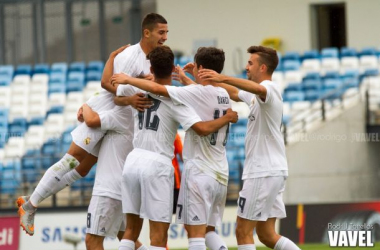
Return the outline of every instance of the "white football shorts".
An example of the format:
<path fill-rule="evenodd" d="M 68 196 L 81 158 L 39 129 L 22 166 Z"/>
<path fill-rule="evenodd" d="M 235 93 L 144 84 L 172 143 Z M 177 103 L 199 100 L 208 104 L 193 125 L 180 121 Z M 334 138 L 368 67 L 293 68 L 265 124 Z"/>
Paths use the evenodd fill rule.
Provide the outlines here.
<path fill-rule="evenodd" d="M 123 171 L 122 180 L 122 197 L 123 213 L 127 213 L 139 215 L 141 218 L 145 218 L 153 221 L 171 223 L 173 202 L 174 170 L 171 159 L 153 152 L 136 148 L 127 156 Z"/>
<path fill-rule="evenodd" d="M 88 210 L 87 219 L 87 228 L 86 233 L 105 237 L 116 238 L 120 230 L 121 231 L 125 231 L 126 225 L 126 216 L 122 212 L 122 201 L 103 196 L 92 196 L 89 206 Z"/>
<path fill-rule="evenodd" d="M 276 218 L 281 219 L 286 217 L 286 211 L 282 196 L 285 189 L 286 176 L 277 176 L 275 177 L 271 177 L 253 178 L 244 180 L 243 188 L 239 193 L 237 215 L 242 218 L 255 221 L 265 221 L 269 218 Z"/>
<path fill-rule="evenodd" d="M 176 213 L 176 223 L 191 225 L 201 225 L 205 224 L 211 226 L 220 227 L 226 202 L 227 190 L 227 186 L 223 185 L 215 179 L 210 176 L 203 173 L 195 166 L 190 162 L 186 162 L 184 168 L 181 180 L 181 184 Z"/>
<path fill-rule="evenodd" d="M 71 132 L 72 138 L 74 143 L 83 149 L 87 152 L 97 157 L 98 157 L 99 152 L 101 144 L 100 140 L 101 141 L 107 131 L 102 130 L 99 128 L 89 128 L 84 122 L 79 125 Z"/>

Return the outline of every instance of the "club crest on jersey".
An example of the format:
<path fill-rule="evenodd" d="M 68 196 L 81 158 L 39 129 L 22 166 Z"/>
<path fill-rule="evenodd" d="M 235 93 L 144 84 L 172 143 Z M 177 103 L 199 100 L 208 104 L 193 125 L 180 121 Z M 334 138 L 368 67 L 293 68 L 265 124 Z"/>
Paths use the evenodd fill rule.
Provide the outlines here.
<path fill-rule="evenodd" d="M 249 115 L 248 117 L 250 121 L 255 121 L 255 116 L 253 115 Z"/>
<path fill-rule="evenodd" d="M 90 144 L 91 140 L 91 139 L 92 138 L 88 137 L 85 139 L 84 140 L 85 145 L 86 145 Z"/>

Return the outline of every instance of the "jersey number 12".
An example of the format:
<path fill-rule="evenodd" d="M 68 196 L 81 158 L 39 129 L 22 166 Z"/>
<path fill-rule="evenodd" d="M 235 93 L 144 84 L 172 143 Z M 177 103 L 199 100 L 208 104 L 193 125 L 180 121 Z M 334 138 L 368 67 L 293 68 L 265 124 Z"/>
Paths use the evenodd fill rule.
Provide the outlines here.
<path fill-rule="evenodd" d="M 148 131 L 149 130 L 157 131 L 158 129 L 159 124 L 160 120 L 159 118 L 155 113 L 152 119 L 152 113 L 157 111 L 160 105 L 161 101 L 156 99 L 152 98 L 153 104 L 150 108 L 146 109 L 144 112 L 140 112 L 138 113 L 139 125 L 139 130 L 142 130 L 144 123 L 144 119 L 145 113 L 146 111 L 145 127 Z"/>

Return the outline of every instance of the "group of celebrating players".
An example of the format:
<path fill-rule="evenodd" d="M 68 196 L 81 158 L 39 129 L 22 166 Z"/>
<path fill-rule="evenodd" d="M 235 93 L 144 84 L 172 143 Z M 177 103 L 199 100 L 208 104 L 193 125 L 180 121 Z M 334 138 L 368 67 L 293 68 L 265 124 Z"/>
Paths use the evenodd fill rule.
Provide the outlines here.
<path fill-rule="evenodd" d="M 270 80 L 279 61 L 275 50 L 260 46 L 251 46 L 248 50 L 250 57 L 246 67 L 248 80 L 221 75 L 225 59 L 223 50 L 213 47 L 202 47 L 196 52 L 193 63 L 189 63 L 182 69 L 174 66 L 174 55 L 170 48 L 164 45 L 168 31 L 167 21 L 160 14 L 150 13 L 142 21 L 142 38 L 138 44 L 123 47 L 111 53 L 102 76 L 102 91 L 91 98 L 78 111 L 78 119 L 81 123 L 72 132 L 73 142 L 64 157 L 48 169 L 31 195 L 18 197 L 17 204 L 19 208 L 20 226 L 30 235 L 34 235 L 34 218 L 38 205 L 45 199 L 86 175 L 97 161 L 96 177 L 87 217 L 86 248 L 92 250 L 103 249 L 104 237 L 120 238 L 119 250 L 147 249 L 138 239 L 144 218 L 149 219 L 150 235 L 150 249 L 165 250 L 167 243 L 169 226 L 172 219 L 174 170 L 172 164 L 174 148 L 173 144 L 179 125 L 186 131 L 183 151 L 184 167 L 176 211 L 176 223 L 184 224 L 189 240 L 189 250 L 208 249 L 214 250 L 227 249 L 226 245 L 214 229 L 221 223 L 225 205 L 229 172 L 225 149 L 230 123 L 237 123 L 238 114 L 231 110 L 231 100 L 245 102 L 250 108 L 245 146 L 246 154 L 243 175 L 244 184 L 238 198 L 236 236 L 239 250 L 256 249 L 253 239 L 254 228 L 262 244 L 277 250 L 294 250 L 299 249 L 293 242 L 275 232 L 275 220 L 286 217 L 285 207 L 282 198 L 288 173 L 284 142 L 280 131 L 282 118 L 282 97 L 278 86 Z M 186 86 L 182 87 L 170 86 L 174 77 Z M 188 78 L 184 72 L 192 74 L 195 80 Z"/>

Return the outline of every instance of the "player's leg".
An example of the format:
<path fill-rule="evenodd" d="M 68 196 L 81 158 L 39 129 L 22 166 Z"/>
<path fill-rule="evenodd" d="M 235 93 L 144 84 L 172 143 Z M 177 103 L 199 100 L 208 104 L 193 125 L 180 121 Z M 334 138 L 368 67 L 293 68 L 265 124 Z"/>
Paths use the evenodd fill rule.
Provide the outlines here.
<path fill-rule="evenodd" d="M 126 217 L 127 223 L 124 234 L 119 246 L 119 250 L 134 250 L 136 245 L 135 242 L 137 241 L 140 234 L 143 223 L 143 220 L 139 215 L 127 213 Z"/>
<path fill-rule="evenodd" d="M 95 250 L 104 250 L 103 244 L 105 236 L 100 236 L 92 234 L 86 234 L 85 242 L 86 246 L 86 249 Z"/>
<path fill-rule="evenodd" d="M 185 228 L 188 234 L 189 246 L 188 250 L 205 250 L 206 248 L 205 238 L 206 230 L 206 224 L 200 225 L 189 225 L 185 224 Z"/>
<path fill-rule="evenodd" d="M 257 221 L 247 220 L 249 219 L 242 218 L 238 216 L 237 218 L 236 229 L 236 236 L 239 250 L 242 249 L 255 249 L 253 237 L 254 228 L 256 227 Z"/>
<path fill-rule="evenodd" d="M 149 249 L 138 240 L 135 243 L 135 250 L 147 250 Z M 117 236 L 120 242 L 122 240 L 124 235 L 125 231 L 120 231 L 119 232 Z M 124 230 L 124 228 L 122 229 Z"/>
<path fill-rule="evenodd" d="M 159 249 L 163 250 L 166 249 L 168 235 L 168 231 L 170 224 L 171 223 L 159 222 L 150 220 L 149 222 L 150 228 L 150 238 L 151 244 L 149 244 L 155 248 L 153 249 L 159 250 Z"/>

